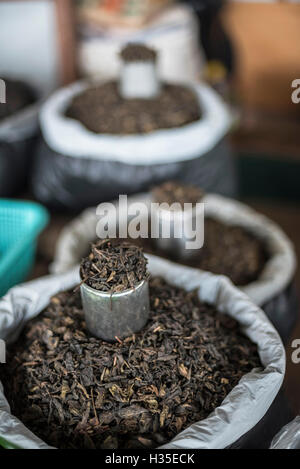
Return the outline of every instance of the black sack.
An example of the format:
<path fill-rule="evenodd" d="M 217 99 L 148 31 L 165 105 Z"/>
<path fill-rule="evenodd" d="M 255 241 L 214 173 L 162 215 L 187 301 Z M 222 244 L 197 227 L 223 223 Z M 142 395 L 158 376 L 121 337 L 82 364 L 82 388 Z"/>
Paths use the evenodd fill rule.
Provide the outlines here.
<path fill-rule="evenodd" d="M 36 198 L 43 203 L 53 208 L 77 211 L 90 206 L 96 205 L 103 201 L 114 199 L 120 194 L 131 194 L 145 191 L 154 185 L 170 179 L 178 180 L 184 183 L 190 183 L 199 186 L 208 192 L 214 192 L 233 197 L 236 193 L 236 178 L 233 157 L 230 147 L 226 139 L 221 140 L 212 150 L 198 158 L 186 161 L 157 165 L 135 165 L 114 161 L 102 161 L 93 159 L 73 157 L 57 153 L 53 150 L 41 138 L 36 152 L 32 180 L 32 189 Z"/>

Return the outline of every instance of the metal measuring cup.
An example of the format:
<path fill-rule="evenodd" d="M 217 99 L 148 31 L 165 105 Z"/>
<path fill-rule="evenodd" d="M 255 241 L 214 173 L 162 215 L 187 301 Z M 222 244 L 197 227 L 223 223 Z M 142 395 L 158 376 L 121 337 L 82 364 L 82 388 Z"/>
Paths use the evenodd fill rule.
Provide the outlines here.
<path fill-rule="evenodd" d="M 143 328 L 148 320 L 150 308 L 149 297 L 149 289 L 148 280 L 142 280 L 139 284 L 132 288 L 119 293 L 113 293 L 100 291 L 93 288 L 84 283 L 80 285 L 82 302 L 87 327 L 91 334 L 106 341 L 115 341 L 129 336 Z"/>
<path fill-rule="evenodd" d="M 134 45 L 129 43 L 121 52 L 121 66 L 119 82 L 119 91 L 121 96 L 125 99 L 152 99 L 158 96 L 161 90 L 161 83 L 157 67 L 156 53 L 153 49 L 149 49 L 145 44 L 137 43 Z M 131 47 L 135 49 L 134 56 L 129 60 L 123 57 L 123 53 Z M 154 56 L 141 59 L 139 50 L 144 50 L 142 49 L 152 52 Z"/>
<path fill-rule="evenodd" d="M 154 226 L 154 231 L 157 236 L 153 238 L 153 242 L 156 247 L 167 254 L 169 254 L 174 258 L 180 260 L 185 260 L 189 259 L 195 255 L 195 249 L 191 248 L 191 242 L 193 239 L 193 234 L 191 230 L 187 230 L 184 228 L 188 227 L 192 229 L 199 226 L 201 230 L 200 237 L 201 238 L 199 247 L 202 247 L 204 238 L 204 208 L 203 203 L 199 203 L 188 209 L 184 209 L 178 206 L 176 210 L 164 209 L 162 204 L 155 210 L 152 216 L 152 223 Z M 167 224 L 169 224 L 169 230 L 167 238 L 164 234 L 163 227 Z"/>

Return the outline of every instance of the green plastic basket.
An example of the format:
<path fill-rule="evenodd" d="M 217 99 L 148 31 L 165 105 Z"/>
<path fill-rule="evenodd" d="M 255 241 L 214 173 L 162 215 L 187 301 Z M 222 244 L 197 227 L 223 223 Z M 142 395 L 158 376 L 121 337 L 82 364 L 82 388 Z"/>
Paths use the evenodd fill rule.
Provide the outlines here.
<path fill-rule="evenodd" d="M 25 280 L 32 267 L 34 262 L 37 238 L 39 234 L 46 225 L 49 219 L 48 212 L 41 205 L 31 202 L 4 199 L 0 199 L 0 296 L 3 296 L 9 288 Z"/>

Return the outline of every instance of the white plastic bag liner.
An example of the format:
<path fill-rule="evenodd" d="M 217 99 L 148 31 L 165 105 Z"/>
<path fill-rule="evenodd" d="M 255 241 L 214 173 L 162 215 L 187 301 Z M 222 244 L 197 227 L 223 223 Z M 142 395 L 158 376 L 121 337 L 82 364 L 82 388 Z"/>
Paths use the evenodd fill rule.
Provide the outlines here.
<path fill-rule="evenodd" d="M 273 439 L 271 443 L 270 449 L 300 449 L 300 416 L 297 416 L 294 420 L 283 427 L 280 431 Z"/>
<path fill-rule="evenodd" d="M 51 149 L 58 153 L 78 158 L 93 159 L 97 161 L 116 161 L 130 165 L 149 165 L 173 163 L 187 161 L 204 155 L 217 145 L 229 130 L 232 119 L 229 111 L 217 93 L 207 85 L 194 83 L 190 84 L 197 94 L 203 114 L 199 120 L 179 128 L 160 130 L 154 131 L 148 134 L 124 135 L 96 134 L 88 130 L 78 120 L 67 118 L 64 114 L 73 97 L 89 87 L 91 83 L 81 81 L 70 85 L 55 92 L 42 107 L 40 115 L 40 124 L 44 140 Z"/>
<path fill-rule="evenodd" d="M 199 33 L 198 20 L 192 9 L 185 5 L 176 5 L 164 10 L 161 14 L 157 15 L 144 26 L 137 29 L 130 28 L 96 28 L 93 32 L 92 28 L 84 27 L 79 30 L 79 67 L 83 76 L 98 77 L 102 78 L 118 76 L 120 67 L 119 51 L 129 42 L 141 42 L 156 49 L 159 53 L 159 63 L 160 73 L 163 79 L 170 80 L 176 79 L 180 81 L 191 81 L 199 79 L 203 68 L 204 54 L 199 45 Z"/>
<path fill-rule="evenodd" d="M 154 256 L 147 256 L 149 260 L 149 270 L 152 276 L 159 275 L 172 284 L 191 290 L 197 289 L 201 300 L 215 305 L 217 309 L 236 319 L 241 325 L 243 331 L 257 346 L 263 368 L 254 369 L 242 378 L 239 383 L 209 417 L 191 426 L 179 434 L 169 443 L 162 448 L 224 448 L 233 443 L 257 424 L 266 413 L 279 391 L 284 378 L 285 368 L 285 351 L 279 336 L 263 312 L 249 300 L 249 298 L 233 286 L 226 278 L 175 264 Z M 65 274 L 47 277 L 12 288 L 0 301 L 0 338 L 10 342 L 16 339 L 25 322 L 39 314 L 47 305 L 52 295 L 65 289 L 74 287 L 79 281 L 79 267 Z M 45 448 L 45 444 L 31 433 L 14 417 L 10 414 L 8 405 L 1 387 L 0 392 L 0 437 L 10 443 L 26 448 Z"/>
<path fill-rule="evenodd" d="M 242 203 L 214 194 L 207 194 L 203 200 L 205 207 L 205 216 L 210 217 L 230 225 L 241 226 L 262 240 L 267 248 L 270 256 L 258 280 L 242 287 L 241 290 L 249 296 L 256 305 L 260 306 L 264 305 L 270 300 L 283 291 L 292 281 L 296 267 L 296 257 L 293 245 L 281 228 L 269 219 Z M 96 227 L 98 219 L 96 213 L 96 207 L 86 210 L 63 229 L 58 239 L 53 263 L 51 267 L 51 273 L 63 273 L 78 263 L 88 250 L 89 244 L 96 240 Z M 151 196 L 147 194 L 140 194 L 128 198 L 128 206 L 135 202 L 145 202 L 150 208 Z M 205 242 L 205 229 L 204 231 L 204 244 Z"/>

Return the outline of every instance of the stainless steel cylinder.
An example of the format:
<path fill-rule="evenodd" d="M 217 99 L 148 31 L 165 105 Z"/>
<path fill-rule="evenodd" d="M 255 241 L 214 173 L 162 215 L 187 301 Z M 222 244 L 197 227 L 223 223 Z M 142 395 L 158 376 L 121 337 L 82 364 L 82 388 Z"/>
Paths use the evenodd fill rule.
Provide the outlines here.
<path fill-rule="evenodd" d="M 199 243 L 198 249 L 202 247 L 204 239 L 204 211 L 203 204 L 198 204 L 197 206 L 188 210 L 167 210 L 159 208 L 155 213 L 152 222 L 155 226 L 155 230 L 158 235 L 153 241 L 158 248 L 178 260 L 189 259 L 195 255 L 196 249 L 191 247 L 195 242 L 196 236 Z"/>
<path fill-rule="evenodd" d="M 136 62 L 124 62 L 121 68 L 120 81 L 119 87 L 121 96 L 126 99 L 138 98 L 143 99 L 151 99 L 159 95 L 161 88 L 161 84 L 159 78 L 155 61 L 148 61 L 144 62 L 138 61 Z"/>
<path fill-rule="evenodd" d="M 90 287 L 84 283 L 81 286 L 81 295 L 86 324 L 91 334 L 106 341 L 115 341 L 131 335 L 144 327 L 148 319 L 150 307 L 149 302 L 149 290 L 148 281 L 143 280 L 134 288 L 126 290 L 120 293 L 112 293 L 99 291 Z"/>

